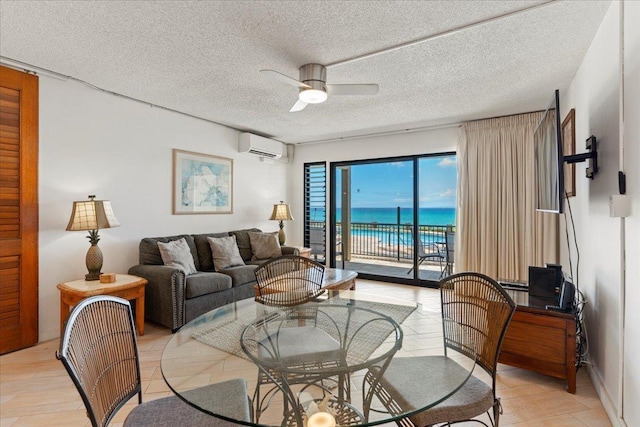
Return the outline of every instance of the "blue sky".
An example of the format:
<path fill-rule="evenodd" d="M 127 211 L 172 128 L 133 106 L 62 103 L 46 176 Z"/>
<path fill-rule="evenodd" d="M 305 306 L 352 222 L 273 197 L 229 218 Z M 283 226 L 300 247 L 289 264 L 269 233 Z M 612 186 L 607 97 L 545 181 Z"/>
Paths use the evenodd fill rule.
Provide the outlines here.
<path fill-rule="evenodd" d="M 411 161 L 360 165 L 351 166 L 352 208 L 373 208 L 396 207 L 411 208 L 413 193 L 413 170 Z M 455 156 L 424 157 L 419 160 L 420 178 L 419 188 L 420 207 L 446 207 L 451 208 L 456 207 L 457 168 Z M 339 200 L 337 206 L 340 206 Z"/>

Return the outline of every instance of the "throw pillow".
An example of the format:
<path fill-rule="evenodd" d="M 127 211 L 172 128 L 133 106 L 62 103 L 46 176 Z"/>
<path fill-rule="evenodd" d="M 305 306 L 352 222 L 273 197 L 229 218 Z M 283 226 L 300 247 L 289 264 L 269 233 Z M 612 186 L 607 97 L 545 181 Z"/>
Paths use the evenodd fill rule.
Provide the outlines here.
<path fill-rule="evenodd" d="M 278 232 L 270 233 L 252 232 L 248 232 L 253 256 L 252 255 L 252 260 L 260 260 L 274 258 L 281 256 L 282 252 L 278 237 Z"/>
<path fill-rule="evenodd" d="M 245 265 L 238 248 L 235 235 L 217 238 L 207 237 L 212 253 L 214 267 L 215 271 L 220 271 L 229 267 L 241 265 Z"/>
<path fill-rule="evenodd" d="M 165 265 L 174 267 L 184 271 L 188 275 L 197 272 L 191 251 L 185 239 L 182 238 L 177 240 L 171 241 L 166 243 L 158 242 L 158 247 L 162 260 Z"/>

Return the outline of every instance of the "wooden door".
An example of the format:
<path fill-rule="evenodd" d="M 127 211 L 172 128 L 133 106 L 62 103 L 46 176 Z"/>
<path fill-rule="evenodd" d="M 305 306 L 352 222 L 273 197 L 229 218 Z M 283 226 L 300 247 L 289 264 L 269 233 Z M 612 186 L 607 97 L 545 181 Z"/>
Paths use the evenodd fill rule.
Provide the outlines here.
<path fill-rule="evenodd" d="M 38 208 L 37 185 L 38 155 L 38 77 L 4 67 L 0 67 L 0 354 L 37 344 L 38 340 Z"/>

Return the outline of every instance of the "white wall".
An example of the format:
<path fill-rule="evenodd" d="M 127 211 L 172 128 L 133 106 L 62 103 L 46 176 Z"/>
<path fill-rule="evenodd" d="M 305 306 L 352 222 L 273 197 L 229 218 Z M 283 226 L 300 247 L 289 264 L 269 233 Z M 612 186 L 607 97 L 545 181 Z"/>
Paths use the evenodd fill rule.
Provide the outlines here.
<path fill-rule="evenodd" d="M 292 204 L 293 216 L 300 219 L 295 228 L 287 228 L 287 236 L 292 236 L 296 241 L 303 242 L 303 227 L 304 163 L 311 162 L 327 162 L 327 181 L 329 181 L 329 162 L 385 158 L 455 151 L 459 133 L 457 125 L 438 129 L 415 132 L 322 143 L 298 145 L 295 152 L 292 174 L 292 189 L 293 193 Z M 329 198 L 330 190 L 327 182 L 327 209 L 331 204 Z"/>
<path fill-rule="evenodd" d="M 594 134 L 598 138 L 599 171 L 594 180 L 584 178 L 586 163 L 576 165 L 576 197 L 570 199 L 576 226 L 576 234 L 580 251 L 579 285 L 586 298 L 585 316 L 589 343 L 588 361 L 592 364 L 590 373 L 610 418 L 616 422 L 621 415 L 622 391 L 622 345 L 626 345 L 629 363 L 638 354 L 640 341 L 637 307 L 632 308 L 637 312 L 628 316 L 626 340 L 622 340 L 622 286 L 626 270 L 627 298 L 634 296 L 638 302 L 638 242 L 639 238 L 637 214 L 628 218 L 626 230 L 621 219 L 609 217 L 608 196 L 618 194 L 617 173 L 620 168 L 620 68 L 619 64 L 620 42 L 620 3 L 613 1 L 569 89 L 561 98 L 562 118 L 572 108 L 576 108 L 576 152 L 585 152 L 585 139 Z M 638 106 L 640 99 L 638 88 L 638 32 L 635 28 L 635 50 L 627 46 L 628 61 L 636 64 L 635 76 L 630 78 L 626 90 L 629 125 L 635 128 L 635 140 L 631 131 L 627 138 L 626 167 L 628 174 L 628 188 L 637 210 L 639 193 L 638 189 L 640 161 L 638 154 Z M 626 421 L 627 425 L 640 425 L 637 405 L 640 387 L 639 370 L 634 366 L 627 366 L 623 382 L 627 390 L 624 397 L 629 412 Z M 626 27 L 632 29 L 637 27 L 637 2 L 627 2 L 636 12 L 636 20 L 626 19 Z M 567 272 L 569 268 L 565 241 L 562 237 L 563 258 L 562 262 Z M 629 252 L 625 263 L 623 248 L 626 239 Z M 577 258 L 576 250 L 572 247 L 572 258 L 575 270 Z M 634 361 L 626 365 L 638 365 Z"/>
<path fill-rule="evenodd" d="M 640 2 L 626 2 L 624 11 L 625 21 L 625 77 L 624 81 L 625 93 L 624 119 L 625 123 L 624 168 L 627 178 L 628 194 L 632 202 L 632 215 L 625 220 L 626 234 L 625 295 L 624 368 L 623 414 L 628 426 L 640 426 L 640 366 L 637 359 L 640 354 L 640 312 L 638 305 L 640 301 L 640 109 L 640 25 Z"/>
<path fill-rule="evenodd" d="M 576 197 L 569 200 L 572 204 L 580 253 L 579 285 L 587 300 L 585 312 L 590 348 L 589 360 L 593 363 L 609 397 L 614 402 L 618 400 L 619 351 L 620 345 L 618 334 L 610 332 L 619 330 L 619 294 L 621 256 L 620 251 L 620 219 L 609 218 L 608 195 L 617 193 L 617 177 L 619 152 L 618 135 L 618 96 L 619 92 L 618 41 L 618 20 L 617 3 L 614 3 L 606 15 L 586 56 L 567 93 L 561 100 L 562 118 L 571 107 L 576 109 L 576 152 L 585 152 L 585 140 L 592 134 L 598 138 L 599 172 L 592 181 L 585 178 L 586 163 L 576 164 Z M 574 249 L 572 257 L 575 267 L 577 257 Z M 563 266 L 568 269 L 566 261 Z"/>
<path fill-rule="evenodd" d="M 138 244 L 141 238 L 182 233 L 219 232 L 254 226 L 267 230 L 277 230 L 277 223 L 267 219 L 275 202 L 292 198 L 287 184 L 290 165 L 284 162 L 262 163 L 257 157 L 237 152 L 237 131 L 221 126 L 97 91 L 78 83 L 40 76 L 39 198 L 40 257 L 39 262 L 39 332 L 41 341 L 59 337 L 59 295 L 56 284 L 81 278 L 86 274 L 85 255 L 89 245 L 85 232 L 65 232 L 73 200 L 83 200 L 92 193 L 99 199 L 110 200 L 121 226 L 100 231 L 100 246 L 104 255 L 103 272 L 125 273 L 138 259 Z M 234 214 L 198 215 L 172 215 L 172 148 L 226 157 L 234 160 Z"/>

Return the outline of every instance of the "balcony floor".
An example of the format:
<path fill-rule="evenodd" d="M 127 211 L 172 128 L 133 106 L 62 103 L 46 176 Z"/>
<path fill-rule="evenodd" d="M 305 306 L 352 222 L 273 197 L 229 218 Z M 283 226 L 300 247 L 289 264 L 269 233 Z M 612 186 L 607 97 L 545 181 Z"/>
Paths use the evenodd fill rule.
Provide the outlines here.
<path fill-rule="evenodd" d="M 368 274 L 382 276 L 386 276 L 394 278 L 410 279 L 413 275 L 413 271 L 409 272 L 412 266 L 409 261 L 382 260 L 376 259 L 367 259 L 352 257 L 351 261 L 344 262 L 344 269 L 355 271 L 364 274 Z M 441 277 L 441 267 L 437 264 L 429 264 L 425 262 L 419 267 L 419 276 L 421 280 L 439 281 Z M 336 266 L 342 269 L 342 262 L 338 259 Z"/>

